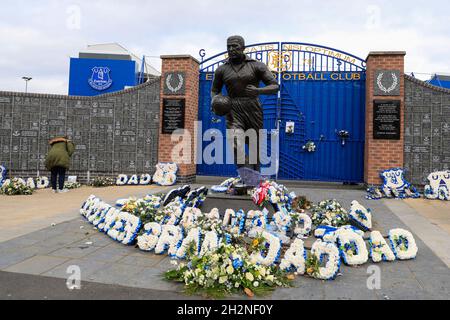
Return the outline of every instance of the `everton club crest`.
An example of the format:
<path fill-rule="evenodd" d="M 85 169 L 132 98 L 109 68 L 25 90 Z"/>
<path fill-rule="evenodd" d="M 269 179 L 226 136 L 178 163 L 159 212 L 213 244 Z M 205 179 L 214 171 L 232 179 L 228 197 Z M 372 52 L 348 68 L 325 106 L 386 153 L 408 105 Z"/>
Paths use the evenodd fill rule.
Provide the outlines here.
<path fill-rule="evenodd" d="M 113 82 L 110 76 L 110 69 L 107 67 L 96 67 L 92 69 L 93 72 L 91 77 L 88 81 L 90 86 L 96 90 L 101 91 L 105 90 L 111 87 L 111 86 Z"/>

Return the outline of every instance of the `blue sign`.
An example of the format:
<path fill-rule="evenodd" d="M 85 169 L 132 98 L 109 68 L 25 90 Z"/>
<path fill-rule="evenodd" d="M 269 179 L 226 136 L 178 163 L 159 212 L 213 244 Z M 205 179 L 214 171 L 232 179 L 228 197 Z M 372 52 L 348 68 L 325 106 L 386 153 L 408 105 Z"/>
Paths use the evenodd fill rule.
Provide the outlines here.
<path fill-rule="evenodd" d="M 123 90 L 127 87 L 132 87 L 137 85 L 138 75 L 137 65 L 135 61 L 126 60 L 93 59 L 75 58 L 71 58 L 70 65 L 69 96 L 95 96 L 103 94 L 115 92 Z"/>
<path fill-rule="evenodd" d="M 102 91 L 106 90 L 106 89 L 110 88 L 113 82 L 110 76 L 110 69 L 107 67 L 96 67 L 92 69 L 92 75 L 88 82 L 91 87 L 97 90 Z"/>

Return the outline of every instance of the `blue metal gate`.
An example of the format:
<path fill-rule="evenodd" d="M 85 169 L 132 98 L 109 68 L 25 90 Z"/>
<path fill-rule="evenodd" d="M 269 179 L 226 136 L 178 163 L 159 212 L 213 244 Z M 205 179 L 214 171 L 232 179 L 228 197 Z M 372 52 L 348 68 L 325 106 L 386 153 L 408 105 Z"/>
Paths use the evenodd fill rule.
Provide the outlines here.
<path fill-rule="evenodd" d="M 273 42 L 247 46 L 246 53 L 251 57 L 267 64 L 279 81 L 281 89 L 278 96 L 261 96 L 264 112 L 264 128 L 272 132 L 279 140 L 279 179 L 345 182 L 362 182 L 364 166 L 365 120 L 365 61 L 342 51 L 318 45 L 303 43 L 285 43 Z M 200 77 L 199 119 L 202 123 L 202 134 L 211 128 L 222 133 L 221 137 L 225 137 L 225 118 L 216 117 L 210 110 L 211 99 L 210 94 L 214 72 L 226 59 L 226 52 L 202 61 Z M 198 165 L 198 175 L 236 176 L 235 165 L 203 163 Z M 223 143 L 224 153 L 228 155 L 230 151 L 224 139 Z M 307 149 L 308 144 L 316 147 L 311 153 Z M 203 141 L 203 150 L 212 142 Z"/>

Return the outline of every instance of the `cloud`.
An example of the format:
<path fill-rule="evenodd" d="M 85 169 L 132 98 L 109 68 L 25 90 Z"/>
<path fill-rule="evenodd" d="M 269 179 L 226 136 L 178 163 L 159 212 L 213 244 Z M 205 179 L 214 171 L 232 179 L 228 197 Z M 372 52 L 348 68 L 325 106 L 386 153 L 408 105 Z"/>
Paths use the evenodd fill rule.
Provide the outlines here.
<path fill-rule="evenodd" d="M 373 50 L 407 50 L 406 71 L 431 73 L 439 71 L 450 72 L 449 56 L 450 52 L 448 20 L 449 3 L 441 0 L 424 3 L 404 0 L 396 1 L 330 1 L 264 1 L 260 0 L 240 1 L 173 0 L 169 1 L 115 0 L 83 0 L 71 1 L 43 0 L 38 2 L 18 1 L 4 1 L 0 15 L 0 90 L 22 91 L 24 86 L 21 77 L 25 75 L 34 76 L 30 87 L 38 92 L 66 94 L 70 56 L 75 56 L 89 44 L 112 42 L 118 42 L 139 56 L 147 55 L 151 64 L 159 68 L 161 54 L 190 54 L 197 58 L 200 49 L 205 49 L 208 56 L 225 51 L 225 39 L 232 34 L 242 34 L 249 43 L 276 41 L 310 42 L 336 48 L 364 58 Z"/>

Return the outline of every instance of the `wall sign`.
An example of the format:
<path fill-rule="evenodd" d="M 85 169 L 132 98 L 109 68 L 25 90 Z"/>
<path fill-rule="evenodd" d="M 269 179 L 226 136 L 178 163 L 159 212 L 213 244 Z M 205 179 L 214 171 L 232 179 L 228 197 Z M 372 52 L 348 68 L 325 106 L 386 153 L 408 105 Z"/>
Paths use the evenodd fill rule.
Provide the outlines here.
<path fill-rule="evenodd" d="M 162 134 L 172 134 L 176 130 L 185 128 L 185 99 L 163 99 L 163 115 Z"/>
<path fill-rule="evenodd" d="M 374 130 L 373 128 L 374 135 L 374 139 L 379 139 L 400 140 L 401 121 L 400 104 L 400 100 L 374 100 L 374 112 L 373 116 Z"/>
<path fill-rule="evenodd" d="M 186 80 L 185 73 L 183 72 L 170 72 L 165 74 L 164 81 L 164 95 L 185 95 Z"/>
<path fill-rule="evenodd" d="M 107 67 L 96 67 L 92 69 L 92 75 L 88 82 L 91 87 L 99 91 L 103 91 L 106 90 L 111 87 L 111 86 L 113 82 L 110 76 L 110 69 Z"/>
<path fill-rule="evenodd" d="M 400 71 L 396 70 L 375 70 L 374 89 L 374 96 L 400 96 L 400 81 L 401 77 L 400 75 Z"/>

